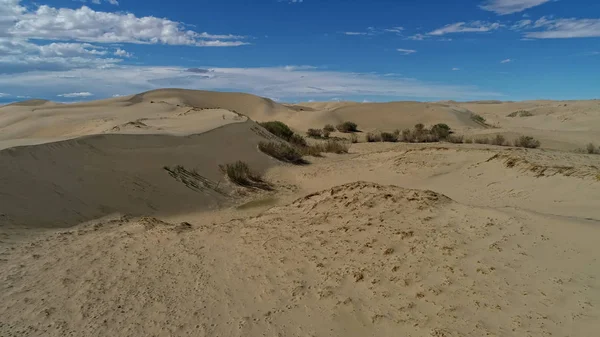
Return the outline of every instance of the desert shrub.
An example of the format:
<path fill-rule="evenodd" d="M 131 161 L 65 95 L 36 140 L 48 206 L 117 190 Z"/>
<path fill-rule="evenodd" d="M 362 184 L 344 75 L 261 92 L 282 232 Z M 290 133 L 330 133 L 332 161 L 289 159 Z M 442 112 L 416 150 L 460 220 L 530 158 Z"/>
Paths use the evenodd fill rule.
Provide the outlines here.
<path fill-rule="evenodd" d="M 271 186 L 263 180 L 261 176 L 250 169 L 247 163 L 240 161 L 230 164 L 220 165 L 221 171 L 225 173 L 230 180 L 234 183 L 241 186 L 248 187 L 260 188 L 261 189 L 270 190 Z"/>
<path fill-rule="evenodd" d="M 380 142 L 381 140 L 381 136 L 380 134 L 372 133 L 368 133 L 366 136 L 367 143 L 368 142 Z"/>
<path fill-rule="evenodd" d="M 324 131 L 333 132 L 335 131 L 335 127 L 333 125 L 329 124 L 328 124 L 326 125 L 325 125 L 323 129 Z"/>
<path fill-rule="evenodd" d="M 586 151 L 589 154 L 600 154 L 600 147 L 596 148 L 596 147 L 593 143 L 589 143 L 586 147 L 585 153 Z"/>
<path fill-rule="evenodd" d="M 285 123 L 278 121 L 271 121 L 267 122 L 259 123 L 261 126 L 274 135 L 287 141 L 289 141 L 292 136 L 294 133 Z"/>
<path fill-rule="evenodd" d="M 398 141 L 398 137 L 395 133 L 383 132 L 382 132 L 380 136 L 381 140 L 384 142 L 396 142 Z"/>
<path fill-rule="evenodd" d="M 337 126 L 337 130 L 344 133 L 354 132 L 358 131 L 357 126 L 357 124 L 349 121 L 347 121 L 342 123 Z"/>
<path fill-rule="evenodd" d="M 358 138 L 355 134 L 351 134 L 349 140 L 350 138 L 350 142 L 353 143 L 358 143 Z"/>
<path fill-rule="evenodd" d="M 463 143 L 464 139 L 465 138 L 461 135 L 450 135 L 446 137 L 446 140 L 451 143 Z"/>
<path fill-rule="evenodd" d="M 404 142 L 411 142 L 413 141 L 413 137 L 412 133 L 410 129 L 403 129 L 401 133 L 400 140 Z"/>
<path fill-rule="evenodd" d="M 323 129 L 322 132 L 323 139 L 324 138 L 329 138 L 330 136 L 330 134 L 331 132 L 327 130 Z"/>
<path fill-rule="evenodd" d="M 268 155 L 281 161 L 288 162 L 296 164 L 302 164 L 306 163 L 302 158 L 302 154 L 297 148 L 281 142 L 259 142 L 259 150 Z"/>
<path fill-rule="evenodd" d="M 323 134 L 323 130 L 319 129 L 308 129 L 307 134 L 309 137 L 316 138 L 321 138 Z"/>
<path fill-rule="evenodd" d="M 471 138 L 466 138 L 464 141 L 464 143 L 468 143 L 469 144 L 473 143 L 473 139 Z"/>
<path fill-rule="evenodd" d="M 292 144 L 300 147 L 304 147 L 307 146 L 307 142 L 306 141 L 303 137 L 295 133 L 291 135 L 291 137 L 287 140 Z"/>
<path fill-rule="evenodd" d="M 528 136 L 522 136 L 515 140 L 514 146 L 518 147 L 531 148 L 537 148 L 541 146 L 540 142 L 532 137 Z"/>
<path fill-rule="evenodd" d="M 474 142 L 478 144 L 490 144 L 490 139 L 486 137 L 479 137 L 474 139 Z"/>
<path fill-rule="evenodd" d="M 480 115 L 473 113 L 471 115 L 471 119 L 476 122 L 481 124 L 485 124 L 486 123 L 486 119 Z"/>
<path fill-rule="evenodd" d="M 341 154 L 348 153 L 349 149 L 349 146 L 345 143 L 330 140 L 320 145 L 322 146 L 321 147 L 322 152 L 328 153 L 332 153 Z"/>
<path fill-rule="evenodd" d="M 508 144 L 505 139 L 505 137 L 501 135 L 496 135 L 495 137 L 491 139 L 490 143 L 493 145 L 502 146 L 507 146 Z"/>
<path fill-rule="evenodd" d="M 530 111 L 524 110 L 518 110 L 520 111 L 516 111 L 511 113 L 506 117 L 526 117 L 533 116 L 533 115 Z"/>
<path fill-rule="evenodd" d="M 443 139 L 447 138 L 450 134 L 451 132 L 450 127 L 446 124 L 441 123 L 434 125 L 431 129 L 431 133 L 437 135 L 438 139 Z"/>

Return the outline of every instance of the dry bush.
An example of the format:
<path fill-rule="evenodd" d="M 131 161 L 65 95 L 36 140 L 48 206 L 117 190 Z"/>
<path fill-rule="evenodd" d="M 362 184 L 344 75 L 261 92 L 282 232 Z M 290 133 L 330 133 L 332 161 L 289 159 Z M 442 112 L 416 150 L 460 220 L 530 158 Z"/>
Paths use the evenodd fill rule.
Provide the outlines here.
<path fill-rule="evenodd" d="M 266 190 L 270 190 L 272 189 L 271 185 L 264 181 L 260 175 L 252 171 L 246 163 L 241 161 L 237 161 L 237 162 L 230 164 L 221 165 L 219 166 L 222 172 L 224 172 L 232 182 L 240 186 L 257 188 Z"/>
<path fill-rule="evenodd" d="M 292 134 L 288 141 L 292 144 L 296 146 L 303 147 L 307 146 L 307 143 L 305 139 L 301 136 L 297 134 Z"/>
<path fill-rule="evenodd" d="M 396 133 L 382 132 L 380 136 L 382 142 L 397 142 L 398 140 L 398 135 L 394 134 Z"/>
<path fill-rule="evenodd" d="M 593 143 L 589 143 L 586 147 L 585 151 L 581 151 L 590 154 L 600 154 L 600 147 L 596 148 L 596 147 Z"/>
<path fill-rule="evenodd" d="M 350 138 L 350 142 L 354 144 L 354 143 L 358 143 L 358 138 L 355 134 L 351 134 L 349 140 Z"/>
<path fill-rule="evenodd" d="M 325 129 L 324 130 L 323 128 L 322 133 L 323 138 L 329 138 L 330 136 L 330 134 L 331 132 Z"/>
<path fill-rule="evenodd" d="M 349 146 L 345 143 L 330 140 L 321 145 L 322 152 L 329 153 L 343 154 L 348 153 L 349 149 Z"/>
<path fill-rule="evenodd" d="M 337 130 L 344 133 L 356 132 L 358 131 L 357 126 L 357 124 L 349 121 L 348 121 L 342 123 L 337 126 Z"/>
<path fill-rule="evenodd" d="M 431 133 L 435 135 L 440 139 L 446 139 L 451 133 L 450 127 L 446 124 L 441 123 L 434 125 L 431 129 Z"/>
<path fill-rule="evenodd" d="M 412 142 L 414 138 L 410 129 L 404 129 L 401 134 L 400 139 L 403 142 Z"/>
<path fill-rule="evenodd" d="M 335 131 L 335 127 L 333 125 L 329 124 L 328 124 L 324 126 L 323 130 L 326 131 L 330 132 L 330 133 Z"/>
<path fill-rule="evenodd" d="M 507 117 L 526 117 L 533 116 L 533 115 L 530 111 L 524 110 L 520 110 L 509 114 Z"/>
<path fill-rule="evenodd" d="M 540 147 L 541 143 L 537 140 L 532 137 L 528 136 L 522 136 L 515 140 L 514 146 L 518 147 L 531 148 L 536 148 Z"/>
<path fill-rule="evenodd" d="M 259 123 L 261 126 L 274 135 L 287 141 L 289 141 L 292 136 L 294 133 L 285 123 L 278 121 L 271 121 L 267 122 Z"/>
<path fill-rule="evenodd" d="M 475 138 L 474 142 L 477 144 L 490 144 L 490 139 L 486 137 L 478 137 L 480 138 Z"/>
<path fill-rule="evenodd" d="M 323 135 L 323 130 L 319 129 L 314 129 L 310 128 L 312 129 L 308 129 L 307 134 L 308 137 L 317 138 L 321 138 Z"/>
<path fill-rule="evenodd" d="M 482 124 L 486 124 L 486 119 L 478 114 L 472 113 L 471 115 L 471 119 L 476 122 Z"/>
<path fill-rule="evenodd" d="M 379 134 L 371 133 L 371 132 L 366 135 L 366 141 L 369 142 L 381 142 L 381 135 Z"/>
<path fill-rule="evenodd" d="M 466 138 L 464 141 L 464 143 L 468 143 L 469 144 L 473 143 L 473 139 L 471 138 Z"/>
<path fill-rule="evenodd" d="M 493 145 L 502 146 L 507 146 L 509 145 L 504 136 L 500 135 L 496 135 L 495 137 L 491 139 L 490 143 Z"/>
<path fill-rule="evenodd" d="M 302 154 L 297 148 L 281 142 L 260 142 L 258 146 L 261 151 L 266 154 L 281 161 L 287 162 L 295 164 L 304 164 L 307 162 L 302 158 Z"/>
<path fill-rule="evenodd" d="M 455 144 L 463 143 L 464 141 L 464 136 L 460 135 L 450 135 L 446 137 L 446 141 L 447 141 L 451 143 L 457 143 Z"/>

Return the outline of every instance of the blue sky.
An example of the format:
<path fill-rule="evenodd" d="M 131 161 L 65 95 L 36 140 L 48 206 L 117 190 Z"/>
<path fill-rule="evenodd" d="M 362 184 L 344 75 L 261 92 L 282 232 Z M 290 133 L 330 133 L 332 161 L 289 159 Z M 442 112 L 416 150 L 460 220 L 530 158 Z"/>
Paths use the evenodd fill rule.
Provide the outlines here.
<path fill-rule="evenodd" d="M 498 99 L 503 100 L 600 98 L 600 2 L 596 0 L 420 0 L 402 1 L 276 0 L 166 1 L 150 0 L 43 0 L 36 2 L 21 0 L 0 0 L 0 103 L 36 97 L 65 102 L 106 98 L 166 87 L 249 92 L 281 101 L 294 102 L 313 100 L 351 100 L 364 101 L 413 100 L 433 101 L 449 99 L 462 100 Z"/>

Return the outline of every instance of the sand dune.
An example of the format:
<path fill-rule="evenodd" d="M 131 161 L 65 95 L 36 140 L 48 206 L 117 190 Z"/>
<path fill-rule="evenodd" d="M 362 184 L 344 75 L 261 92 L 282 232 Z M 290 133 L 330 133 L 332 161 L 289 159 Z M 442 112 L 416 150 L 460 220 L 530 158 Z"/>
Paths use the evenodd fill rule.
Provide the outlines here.
<path fill-rule="evenodd" d="M 600 328 L 600 301 L 597 239 L 600 233 L 600 156 L 570 151 L 593 141 L 600 146 L 600 106 L 598 101 L 458 102 L 403 102 L 381 103 L 329 102 L 282 104 L 248 94 L 165 89 L 130 96 L 75 104 L 59 104 L 37 100 L 0 107 L 0 336 L 462 336 L 593 336 Z M 349 154 L 310 157 L 310 165 L 293 166 L 276 161 L 257 150 L 257 143 L 271 136 L 254 121 L 282 120 L 299 132 L 349 120 L 356 122 L 362 131 L 390 131 L 423 124 L 448 123 L 457 133 L 472 136 L 503 134 L 509 139 L 526 134 L 542 140 L 542 148 L 536 150 L 473 144 L 353 143 Z M 274 185 L 275 191 L 259 192 L 231 185 L 217 165 L 242 159 Z M 488 126 L 472 120 L 473 112 L 486 118 Z M 530 113 L 508 117 L 510 113 L 523 110 Z"/>

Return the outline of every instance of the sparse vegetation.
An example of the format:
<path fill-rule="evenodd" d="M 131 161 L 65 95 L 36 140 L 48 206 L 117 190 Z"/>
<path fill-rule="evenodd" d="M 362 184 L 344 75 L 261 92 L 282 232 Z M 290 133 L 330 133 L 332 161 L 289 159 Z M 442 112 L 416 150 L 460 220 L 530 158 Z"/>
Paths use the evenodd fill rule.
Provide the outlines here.
<path fill-rule="evenodd" d="M 398 135 L 394 134 L 396 133 L 382 132 L 380 137 L 382 142 L 397 142 L 398 140 Z"/>
<path fill-rule="evenodd" d="M 532 148 L 536 148 L 540 147 L 541 143 L 537 140 L 532 137 L 528 136 L 521 136 L 514 142 L 514 146 L 517 147 Z"/>
<path fill-rule="evenodd" d="M 434 125 L 431 129 L 431 133 L 436 136 L 440 139 L 446 139 L 451 133 L 450 127 L 446 124 L 441 123 Z"/>
<path fill-rule="evenodd" d="M 323 128 L 322 133 L 323 138 L 329 138 L 330 136 L 331 131 L 329 131 L 324 129 Z"/>
<path fill-rule="evenodd" d="M 345 143 L 330 140 L 326 142 L 318 145 L 320 147 L 321 151 L 321 152 L 330 153 L 343 154 L 348 153 L 349 149 L 349 146 Z"/>
<path fill-rule="evenodd" d="M 354 144 L 354 143 L 358 143 L 358 138 L 355 134 L 351 134 L 349 140 L 350 138 L 350 142 Z"/>
<path fill-rule="evenodd" d="M 314 129 L 310 128 L 312 129 L 308 129 L 307 134 L 308 137 L 315 138 L 321 138 L 323 135 L 323 131 L 326 131 L 324 130 L 318 129 Z"/>
<path fill-rule="evenodd" d="M 335 127 L 333 125 L 329 124 L 328 124 L 324 126 L 323 130 L 326 131 L 330 132 L 330 133 L 335 131 Z"/>
<path fill-rule="evenodd" d="M 480 138 L 475 138 L 474 141 L 477 144 L 490 144 L 490 139 L 486 137 L 478 137 Z"/>
<path fill-rule="evenodd" d="M 530 111 L 524 110 L 518 110 L 520 111 L 516 111 L 511 113 L 506 117 L 526 117 L 533 116 L 533 115 Z"/>
<path fill-rule="evenodd" d="M 471 119 L 476 122 L 482 124 L 486 124 L 486 119 L 480 115 L 473 113 L 471 115 Z"/>
<path fill-rule="evenodd" d="M 473 143 L 473 139 L 471 138 L 465 138 L 464 141 L 464 143 L 471 144 Z"/>
<path fill-rule="evenodd" d="M 495 137 L 491 139 L 490 143 L 493 145 L 502 146 L 507 146 L 509 145 L 506 141 L 505 137 L 501 135 L 496 135 Z"/>
<path fill-rule="evenodd" d="M 278 121 L 270 121 L 268 122 L 259 123 L 261 126 L 274 135 L 278 137 L 287 141 L 290 141 L 290 138 L 295 134 L 285 123 Z"/>
<path fill-rule="evenodd" d="M 264 181 L 260 175 L 252 171 L 246 163 L 241 161 L 236 162 L 231 164 L 220 165 L 221 171 L 227 175 L 230 181 L 240 186 L 249 187 L 267 190 L 271 190 L 271 185 Z"/>
<path fill-rule="evenodd" d="M 369 132 L 366 136 L 366 141 L 369 142 L 381 142 L 381 138 L 382 139 L 380 134 L 370 133 Z"/>
<path fill-rule="evenodd" d="M 446 137 L 446 140 L 451 143 L 454 143 L 459 144 L 464 142 L 464 136 L 460 135 L 450 135 Z"/>
<path fill-rule="evenodd" d="M 302 136 L 294 133 L 289 139 L 288 141 L 292 144 L 296 146 L 303 147 L 307 146 L 307 142 L 306 141 Z"/>
<path fill-rule="evenodd" d="M 356 123 L 348 121 L 342 123 L 337 126 L 337 131 L 345 133 L 356 132 L 359 130 L 357 129 L 358 125 Z"/>
<path fill-rule="evenodd" d="M 593 143 L 589 143 L 586 147 L 585 153 L 586 151 L 589 154 L 600 154 L 600 147 L 596 147 Z"/>
<path fill-rule="evenodd" d="M 304 164 L 307 162 L 302 158 L 302 154 L 297 148 L 281 142 L 260 142 L 258 146 L 260 151 L 277 159 L 281 161 L 287 162 L 295 164 Z"/>

